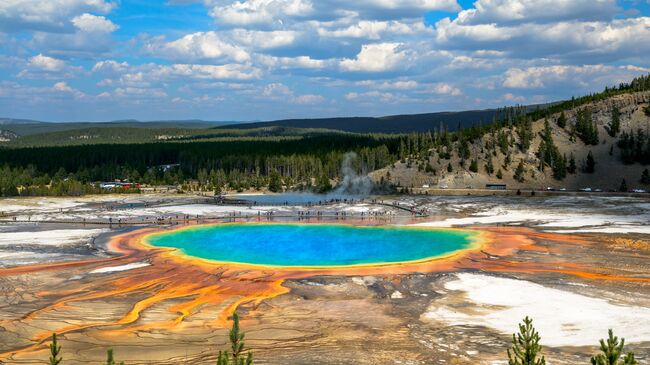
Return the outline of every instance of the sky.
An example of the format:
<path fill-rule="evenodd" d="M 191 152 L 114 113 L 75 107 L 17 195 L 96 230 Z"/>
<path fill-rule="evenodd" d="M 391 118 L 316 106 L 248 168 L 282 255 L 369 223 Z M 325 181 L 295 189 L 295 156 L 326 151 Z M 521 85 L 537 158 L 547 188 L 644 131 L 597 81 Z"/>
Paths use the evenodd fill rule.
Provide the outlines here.
<path fill-rule="evenodd" d="M 161 0 L 0 0 L 0 117 L 24 118 L 51 121 L 78 121 L 202 119 L 216 121 L 241 121 L 307 117 L 368 116 L 493 108 L 509 105 L 542 103 L 587 94 L 650 72 L 650 0 Z"/>

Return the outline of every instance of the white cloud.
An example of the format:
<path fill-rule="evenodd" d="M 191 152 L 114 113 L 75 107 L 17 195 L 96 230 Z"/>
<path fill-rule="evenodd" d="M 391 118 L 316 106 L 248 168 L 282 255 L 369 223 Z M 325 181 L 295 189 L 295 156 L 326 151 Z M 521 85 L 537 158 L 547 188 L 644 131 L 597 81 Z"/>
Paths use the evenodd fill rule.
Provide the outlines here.
<path fill-rule="evenodd" d="M 277 57 L 265 55 L 257 55 L 256 61 L 272 69 L 321 69 L 335 64 L 336 62 L 332 60 L 323 60 L 313 59 L 307 56 L 289 57 Z"/>
<path fill-rule="evenodd" d="M 155 44 L 149 45 L 152 52 L 157 55 L 163 55 L 178 60 L 188 61 L 208 59 L 226 59 L 233 60 L 237 62 L 243 62 L 250 59 L 249 53 L 243 48 L 225 41 L 221 37 L 217 32 L 211 31 L 209 32 L 200 32 L 189 34 L 177 40 L 159 45 Z"/>
<path fill-rule="evenodd" d="M 109 20 L 102 16 L 98 16 L 86 13 L 83 14 L 72 18 L 72 22 L 74 26 L 83 31 L 86 32 L 110 33 L 120 28 Z"/>
<path fill-rule="evenodd" d="M 113 94 L 118 97 L 126 98 L 135 98 L 135 100 L 146 99 L 154 99 L 167 98 L 168 94 L 164 90 L 157 88 L 149 88 L 127 87 L 121 88 L 116 88 Z"/>
<path fill-rule="evenodd" d="M 413 9 L 423 11 L 443 10 L 452 11 L 460 10 L 459 6 L 455 0 L 358 0 L 356 4 L 360 7 L 375 7 L 383 9 L 392 9 L 396 10 L 401 9 Z"/>
<path fill-rule="evenodd" d="M 505 51 L 507 56 L 526 58 L 547 57 L 578 60 L 600 58 L 609 60 L 624 59 L 636 56 L 645 56 L 648 52 L 638 44 L 650 43 L 650 17 L 638 17 L 640 18 L 618 19 L 608 22 L 560 22 L 545 24 L 530 23 L 508 26 L 500 26 L 493 24 L 465 25 L 456 20 L 452 21 L 447 17 L 436 24 L 436 43 L 440 46 L 450 49 Z"/>
<path fill-rule="evenodd" d="M 566 65 L 561 65 L 543 66 L 523 68 L 511 68 L 506 71 L 504 75 L 502 86 L 507 88 L 524 89 L 539 89 L 564 83 L 570 83 L 574 89 L 591 88 L 600 87 L 602 84 L 607 85 L 614 85 L 627 80 L 641 73 L 648 73 L 650 69 L 631 66 L 611 66 L 600 64 L 594 65 L 584 65 L 580 66 Z"/>
<path fill-rule="evenodd" d="M 356 92 L 352 92 L 345 94 L 345 99 L 349 101 L 363 101 L 365 98 L 365 101 L 377 102 L 388 103 L 393 103 L 397 102 L 401 97 L 391 92 L 369 91 L 360 93 Z"/>
<path fill-rule="evenodd" d="M 312 104 L 318 104 L 323 102 L 326 99 L 320 95 L 312 94 L 295 95 L 291 89 L 282 83 L 271 83 L 263 87 L 260 94 L 263 99 L 272 100 L 276 102 L 283 101 L 293 104 L 299 104 L 303 105 Z"/>
<path fill-rule="evenodd" d="M 212 8 L 210 15 L 214 17 L 219 24 L 236 25 L 247 25 L 265 23 L 281 23 L 283 18 L 288 17 L 301 17 L 313 13 L 313 3 L 309 0 L 246 0 L 244 1 L 235 1 L 226 5 L 218 5 Z"/>
<path fill-rule="evenodd" d="M 28 66 L 32 68 L 44 71 L 51 72 L 57 72 L 63 70 L 66 65 L 64 61 L 54 58 L 42 55 L 43 54 L 39 54 L 32 57 L 29 60 Z"/>
<path fill-rule="evenodd" d="M 259 78 L 262 72 L 258 69 L 247 65 L 234 64 L 216 65 L 184 64 L 174 64 L 167 66 L 168 65 L 159 66 L 152 71 L 152 76 L 157 77 L 184 77 L 192 79 L 220 79 L 247 80 Z"/>
<path fill-rule="evenodd" d="M 276 31 L 257 31 L 242 29 L 234 29 L 232 32 L 232 38 L 240 44 L 259 49 L 270 49 L 282 47 L 290 45 L 294 43 L 299 33 L 295 31 L 280 30 Z"/>
<path fill-rule="evenodd" d="M 502 100 L 512 103 L 521 103 L 525 102 L 526 99 L 522 96 L 515 95 L 511 93 L 507 93 L 503 95 Z"/>
<path fill-rule="evenodd" d="M 462 24 L 507 24 L 529 22 L 540 23 L 553 22 L 571 20 L 610 20 L 618 10 L 615 0 L 476 0 L 473 8 L 459 12 L 457 23 Z"/>
<path fill-rule="evenodd" d="M 53 90 L 57 93 L 62 93 L 70 95 L 76 98 L 81 98 L 86 97 L 84 93 L 76 89 L 71 87 L 65 82 L 56 82 L 52 87 L 52 91 Z"/>
<path fill-rule="evenodd" d="M 322 28 L 318 29 L 318 33 L 321 37 L 344 38 L 363 38 L 377 40 L 386 35 L 405 35 L 422 34 L 431 32 L 430 28 L 426 27 L 423 22 L 419 20 L 414 22 L 408 23 L 397 21 L 376 21 L 362 20 L 354 24 L 348 26 L 348 27 L 330 30 Z"/>
<path fill-rule="evenodd" d="M 439 83 L 432 85 L 430 88 L 431 91 L 437 94 L 445 95 L 458 96 L 462 95 L 462 92 L 457 88 L 447 83 Z"/>
<path fill-rule="evenodd" d="M 57 79 L 78 77 L 84 73 L 83 68 L 69 65 L 63 60 L 41 54 L 29 58 L 17 75 L 18 78 L 25 79 Z"/>
<path fill-rule="evenodd" d="M 2 0 L 0 3 L 0 30 L 15 32 L 26 30 L 55 31 L 59 31 L 70 29 L 71 25 L 70 20 L 76 16 L 88 12 L 94 12 L 105 14 L 111 11 L 116 5 L 116 3 L 102 0 L 53 0 L 49 1 L 35 0 Z"/>
<path fill-rule="evenodd" d="M 71 92 L 73 90 L 64 82 L 58 82 L 53 85 L 53 89 L 59 91 L 67 92 Z"/>
<path fill-rule="evenodd" d="M 92 69 L 93 72 L 114 73 L 123 72 L 128 70 L 129 66 L 128 62 L 119 62 L 112 60 L 107 60 L 103 61 L 100 61 L 95 64 Z"/>
<path fill-rule="evenodd" d="M 363 45 L 360 52 L 355 59 L 345 59 L 340 62 L 341 68 L 346 71 L 375 72 L 382 72 L 392 70 L 399 64 L 407 59 L 406 51 L 400 50 L 401 43 L 378 43 L 374 44 Z"/>
<path fill-rule="evenodd" d="M 324 97 L 320 95 L 310 94 L 306 94 L 304 95 L 300 95 L 293 98 L 292 101 L 296 104 L 319 104 L 325 101 Z"/>
<path fill-rule="evenodd" d="M 280 83 L 272 83 L 265 86 L 262 91 L 262 96 L 274 98 L 287 96 L 292 94 L 291 90 L 285 85 Z"/>
<path fill-rule="evenodd" d="M 448 11 L 457 11 L 461 9 L 456 0 L 359 0 L 355 1 L 343 0 L 251 0 L 227 1 L 207 0 L 208 3 L 213 5 L 210 14 L 220 26 L 256 26 L 268 28 L 281 27 L 297 22 L 309 20 L 325 20 L 329 21 L 352 17 L 380 20 L 414 18 L 421 18 L 425 12 L 437 10 Z"/>

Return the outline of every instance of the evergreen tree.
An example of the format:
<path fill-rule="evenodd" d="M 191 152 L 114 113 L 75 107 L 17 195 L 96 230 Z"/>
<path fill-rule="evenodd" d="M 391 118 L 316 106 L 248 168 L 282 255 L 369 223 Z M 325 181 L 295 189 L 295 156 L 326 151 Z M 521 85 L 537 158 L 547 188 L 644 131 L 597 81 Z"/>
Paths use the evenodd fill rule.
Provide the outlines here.
<path fill-rule="evenodd" d="M 517 127 L 517 133 L 519 137 L 519 147 L 522 152 L 526 152 L 530 146 L 533 138 L 533 133 L 531 120 L 527 118 Z"/>
<path fill-rule="evenodd" d="M 563 110 L 557 120 L 557 124 L 559 127 L 564 129 L 565 128 L 567 123 L 567 119 L 564 113 L 564 111 Z"/>
<path fill-rule="evenodd" d="M 106 365 L 116 365 L 118 364 L 114 359 L 114 355 L 112 347 L 107 350 L 107 360 L 105 364 Z M 124 365 L 124 362 L 120 362 L 119 365 Z"/>
<path fill-rule="evenodd" d="M 627 184 L 625 179 L 622 179 L 621 184 L 619 188 L 619 191 L 622 192 L 627 192 L 628 190 Z"/>
<path fill-rule="evenodd" d="M 333 188 L 332 187 L 330 180 L 325 174 L 321 174 L 317 184 L 317 191 L 320 193 L 324 193 L 329 191 Z"/>
<path fill-rule="evenodd" d="M 590 150 L 587 156 L 585 167 L 585 172 L 588 173 L 594 173 L 595 171 L 595 165 L 596 163 L 594 159 L 593 155 L 591 151 Z"/>
<path fill-rule="evenodd" d="M 646 168 L 642 173 L 641 179 L 640 181 L 641 183 L 646 185 L 650 184 L 650 173 L 648 169 Z"/>
<path fill-rule="evenodd" d="M 575 157 L 573 153 L 571 152 L 569 160 L 569 165 L 568 163 L 567 171 L 572 174 L 576 173 L 577 169 L 577 167 Z"/>
<path fill-rule="evenodd" d="M 516 169 L 513 178 L 514 176 L 514 179 L 520 182 L 524 182 L 525 180 L 525 175 L 524 177 L 525 172 L 524 167 L 523 160 L 520 160 L 520 161 Z"/>
<path fill-rule="evenodd" d="M 611 119 L 607 126 L 605 128 L 610 136 L 612 137 L 616 137 L 616 136 L 620 131 L 620 111 L 618 107 L 617 106 L 613 106 L 611 115 Z"/>
<path fill-rule="evenodd" d="M 447 166 L 447 172 L 451 173 L 452 171 L 453 173 L 453 168 L 451 164 L 451 161 Z"/>
<path fill-rule="evenodd" d="M 512 335 L 512 349 L 507 349 L 508 361 L 508 365 L 545 365 L 545 357 L 538 358 L 542 348 L 539 343 L 540 337 L 538 333 L 532 325 L 532 319 L 525 317 L 522 324 L 519 324 L 519 333 Z"/>
<path fill-rule="evenodd" d="M 494 167 L 493 163 L 492 158 L 488 156 L 487 161 L 485 167 L 485 169 L 488 175 L 492 175 L 494 172 Z"/>
<path fill-rule="evenodd" d="M 282 179 L 279 173 L 275 170 L 273 171 L 272 171 L 269 178 L 269 182 L 268 189 L 272 192 L 278 192 L 282 191 Z"/>
<path fill-rule="evenodd" d="M 577 111 L 577 118 L 575 126 L 575 132 L 578 136 L 585 144 L 590 145 L 598 145 L 600 140 L 599 139 L 597 126 L 595 122 L 592 117 L 592 113 L 589 108 L 585 108 Z"/>
<path fill-rule="evenodd" d="M 631 352 L 626 355 L 622 361 L 620 361 L 625 341 L 622 337 L 619 344 L 618 337 L 613 335 L 613 331 L 609 328 L 608 333 L 608 338 L 606 342 L 602 338 L 600 341 L 600 350 L 603 352 L 591 358 L 592 365 L 636 365 L 637 363 L 633 353 Z"/>
<path fill-rule="evenodd" d="M 475 173 L 478 172 L 478 163 L 477 159 L 473 159 L 470 164 L 469 169 L 470 171 Z"/>
<path fill-rule="evenodd" d="M 230 356 L 228 355 L 228 351 L 219 351 L 217 359 L 217 365 L 253 365 L 253 357 L 250 351 L 244 356 L 244 349 L 245 345 L 244 340 L 245 336 L 244 332 L 240 331 L 239 322 L 239 317 L 237 313 L 233 313 L 233 325 L 229 333 L 229 338 L 232 352 Z"/>
<path fill-rule="evenodd" d="M 553 177 L 558 180 L 561 180 L 565 178 L 567 173 L 566 158 L 566 157 L 561 155 L 557 153 L 556 152 L 553 167 Z"/>
<path fill-rule="evenodd" d="M 498 179 L 502 179 L 503 178 L 503 174 L 501 169 L 499 169 L 496 174 L 496 176 Z"/>
<path fill-rule="evenodd" d="M 49 347 L 50 348 L 50 352 L 49 365 L 58 365 L 62 362 L 62 358 L 60 356 L 61 346 L 58 345 L 57 341 L 57 337 L 56 333 L 52 333 L 52 342 Z"/>
<path fill-rule="evenodd" d="M 544 171 L 544 165 L 554 166 L 555 164 L 561 157 L 558 149 L 555 145 L 552 136 L 552 130 L 547 120 L 546 120 L 544 125 L 544 129 L 541 135 L 542 136 L 542 140 L 539 146 L 538 152 L 538 156 L 540 160 L 540 165 L 539 167 L 540 171 Z"/>

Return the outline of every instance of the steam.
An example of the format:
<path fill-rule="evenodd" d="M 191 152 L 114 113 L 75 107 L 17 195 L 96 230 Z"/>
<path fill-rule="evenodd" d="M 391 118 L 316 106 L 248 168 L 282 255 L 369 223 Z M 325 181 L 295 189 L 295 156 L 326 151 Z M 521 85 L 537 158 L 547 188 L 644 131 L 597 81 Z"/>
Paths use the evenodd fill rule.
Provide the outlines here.
<path fill-rule="evenodd" d="M 341 196 L 341 195 L 362 196 L 364 197 L 370 195 L 373 189 L 374 184 L 370 178 L 364 173 L 359 175 L 355 169 L 354 164 L 358 157 L 356 153 L 353 152 L 349 152 L 344 155 L 341 167 L 342 180 L 338 183 L 336 189 L 330 194 Z"/>

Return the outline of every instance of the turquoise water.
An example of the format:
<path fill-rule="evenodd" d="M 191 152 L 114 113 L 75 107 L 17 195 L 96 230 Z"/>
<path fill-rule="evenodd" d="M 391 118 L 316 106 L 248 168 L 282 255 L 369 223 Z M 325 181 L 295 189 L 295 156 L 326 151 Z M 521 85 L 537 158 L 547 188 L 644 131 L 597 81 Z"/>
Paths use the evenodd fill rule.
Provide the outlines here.
<path fill-rule="evenodd" d="M 394 263 L 418 260 L 444 255 L 462 249 L 467 248 L 471 245 L 473 233 L 465 231 L 460 231 L 391 227 L 363 227 L 329 224 L 220 224 L 167 232 L 150 236 L 147 241 L 154 246 L 177 248 L 184 253 L 191 256 L 218 261 L 277 266 L 340 266 L 360 264 Z"/>

